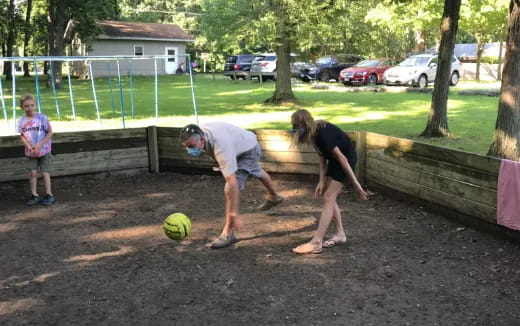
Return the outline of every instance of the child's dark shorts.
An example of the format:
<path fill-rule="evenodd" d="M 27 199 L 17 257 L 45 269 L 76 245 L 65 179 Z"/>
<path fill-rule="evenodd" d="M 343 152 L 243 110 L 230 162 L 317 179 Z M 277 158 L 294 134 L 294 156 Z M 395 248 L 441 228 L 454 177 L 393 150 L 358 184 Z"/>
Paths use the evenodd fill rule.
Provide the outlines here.
<path fill-rule="evenodd" d="M 326 176 L 330 177 L 334 180 L 343 183 L 344 185 L 348 185 L 349 184 L 349 180 L 347 175 L 339 163 L 333 160 L 328 160 L 326 174 Z M 356 162 L 350 162 L 349 160 L 349 164 L 353 171 L 354 171 Z"/>
<path fill-rule="evenodd" d="M 34 158 L 30 157 L 26 157 L 27 163 L 27 167 L 29 171 L 48 172 L 52 172 L 54 167 L 54 159 L 51 153 L 49 153 L 41 157 Z"/>

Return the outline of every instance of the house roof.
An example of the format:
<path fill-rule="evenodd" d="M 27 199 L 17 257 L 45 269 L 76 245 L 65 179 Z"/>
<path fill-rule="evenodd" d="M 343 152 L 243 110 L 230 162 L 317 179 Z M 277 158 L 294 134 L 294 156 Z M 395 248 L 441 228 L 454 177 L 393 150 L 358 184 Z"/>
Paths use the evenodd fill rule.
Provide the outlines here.
<path fill-rule="evenodd" d="M 145 23 L 114 21 L 98 21 L 97 26 L 102 29 L 102 34 L 97 38 L 104 39 L 121 39 L 144 40 L 178 41 L 194 41 L 194 38 L 176 25 L 171 24 Z"/>

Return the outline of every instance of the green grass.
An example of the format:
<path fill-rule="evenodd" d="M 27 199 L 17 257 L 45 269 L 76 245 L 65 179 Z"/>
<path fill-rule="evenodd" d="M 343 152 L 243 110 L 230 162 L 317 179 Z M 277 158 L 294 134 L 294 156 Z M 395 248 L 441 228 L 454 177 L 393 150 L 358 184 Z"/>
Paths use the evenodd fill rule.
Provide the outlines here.
<path fill-rule="evenodd" d="M 432 94 L 412 93 L 348 93 L 335 90 L 314 90 L 308 85 L 294 85 L 293 89 L 299 101 L 297 106 L 273 106 L 262 103 L 274 92 L 274 82 L 260 83 L 253 81 L 232 81 L 220 78 L 213 80 L 210 76 L 196 75 L 195 80 L 195 91 L 200 121 L 225 120 L 249 128 L 276 129 L 290 129 L 290 114 L 297 108 L 307 108 L 315 117 L 328 120 L 347 130 L 362 130 L 411 139 L 476 153 L 486 153 L 492 139 L 497 111 L 498 99 L 494 97 L 458 95 L 455 88 L 451 91 L 448 105 L 449 127 L 454 137 L 446 139 L 424 139 L 416 136 L 425 128 Z M 123 79 L 123 88 L 127 127 L 155 124 L 174 126 L 180 126 L 193 121 L 193 109 L 189 79 L 185 76 L 160 76 L 159 81 L 159 123 L 155 122 L 154 87 L 153 77 L 134 77 L 135 117 L 131 118 L 129 79 Z M 42 82 L 40 86 L 42 107 L 53 123 L 55 131 L 68 131 L 98 127 L 90 80 L 73 80 L 73 94 L 75 102 L 77 121 L 73 122 L 68 88 L 65 80 L 64 88 L 57 92 L 61 111 L 61 120 L 57 117 L 52 91 Z M 107 78 L 98 78 L 95 83 L 104 127 L 121 127 L 118 79 L 113 79 L 114 111 Z M 17 96 L 25 92 L 35 93 L 33 78 L 18 78 L 17 83 Z M 3 82 L 8 109 L 12 110 L 10 82 Z M 17 110 L 18 117 L 23 111 Z"/>

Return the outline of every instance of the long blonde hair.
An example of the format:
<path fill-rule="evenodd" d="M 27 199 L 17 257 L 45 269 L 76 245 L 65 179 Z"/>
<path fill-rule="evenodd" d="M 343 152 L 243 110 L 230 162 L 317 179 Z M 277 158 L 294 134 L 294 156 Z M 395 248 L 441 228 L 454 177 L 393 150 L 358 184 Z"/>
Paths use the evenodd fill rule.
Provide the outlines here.
<path fill-rule="evenodd" d="M 304 134 L 301 138 L 299 133 L 294 133 L 293 143 L 298 144 L 307 144 L 312 145 L 317 132 L 317 129 L 325 124 L 326 122 L 322 120 L 314 120 L 310 112 L 304 109 L 299 109 L 292 114 L 291 118 L 291 122 L 294 127 L 300 128 L 304 130 Z"/>

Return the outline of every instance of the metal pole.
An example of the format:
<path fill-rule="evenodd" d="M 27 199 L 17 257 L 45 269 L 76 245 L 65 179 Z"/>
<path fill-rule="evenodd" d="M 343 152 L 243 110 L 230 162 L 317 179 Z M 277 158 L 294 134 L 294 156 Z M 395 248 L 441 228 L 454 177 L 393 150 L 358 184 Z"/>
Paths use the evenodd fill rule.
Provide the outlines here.
<path fill-rule="evenodd" d="M 103 126 L 101 118 L 100 113 L 97 96 L 96 93 L 95 84 L 92 67 L 92 63 L 90 62 L 88 63 L 89 67 L 89 75 L 91 82 L 92 89 L 94 101 L 95 101 L 95 105 L 96 109 L 97 117 L 99 121 L 101 127 Z"/>
<path fill-rule="evenodd" d="M 34 59 L 34 66 L 35 80 L 36 92 L 38 108 L 38 112 L 41 113 L 42 111 L 41 104 L 41 100 L 39 84 L 38 68 L 36 59 Z"/>
<path fill-rule="evenodd" d="M 131 106 L 131 110 L 132 118 L 134 118 L 134 101 L 133 82 L 133 65 L 131 59 L 129 61 L 129 74 L 130 90 Z"/>
<path fill-rule="evenodd" d="M 112 81 L 111 70 L 111 64 L 109 61 L 107 67 L 109 86 L 111 99 L 112 107 L 112 112 L 115 113 L 115 101 L 113 91 Z"/>
<path fill-rule="evenodd" d="M 16 79 L 15 62 L 13 61 L 11 62 L 11 66 L 12 72 L 11 70 L 12 80 L 12 98 L 13 116 L 14 131 L 15 135 L 17 132 L 16 113 Z"/>
<path fill-rule="evenodd" d="M 158 73 L 157 62 L 157 58 L 155 58 L 154 61 L 155 82 L 155 114 L 156 120 L 157 122 L 159 118 L 158 105 Z"/>
<path fill-rule="evenodd" d="M 58 118 L 61 118 L 59 106 L 59 103 L 57 97 L 55 82 L 55 78 L 53 69 L 54 63 L 51 61 L 49 61 L 50 71 L 49 70 L 50 74 L 51 84 L 52 90 L 57 112 Z"/>
<path fill-rule="evenodd" d="M 117 67 L 118 81 L 119 85 L 120 101 L 121 114 L 122 118 L 122 123 L 124 129 L 125 127 L 125 119 L 124 102 L 123 93 L 121 76 L 120 69 L 120 64 L 119 59 L 116 59 Z"/>
<path fill-rule="evenodd" d="M 69 61 L 66 61 L 67 74 L 68 78 L 69 92 L 71 103 L 72 108 L 73 120 L 76 120 L 76 116 L 75 109 L 74 100 L 72 90 L 72 83 L 70 73 L 70 68 Z"/>
<path fill-rule="evenodd" d="M 190 55 L 188 54 L 187 58 L 190 63 L 188 66 L 189 66 L 190 83 L 191 85 L 192 99 L 194 110 L 195 120 L 198 125 L 199 123 L 197 109 L 195 95 L 193 78 L 192 71 Z"/>
<path fill-rule="evenodd" d="M 6 127 L 9 128 L 9 119 L 6 106 L 3 90 L 2 79 L 1 75 L 0 78 L 0 93 L 1 103 L 3 111 Z"/>

